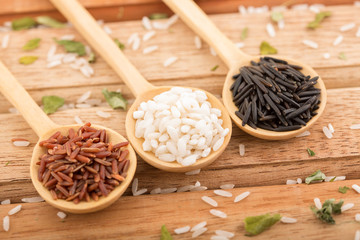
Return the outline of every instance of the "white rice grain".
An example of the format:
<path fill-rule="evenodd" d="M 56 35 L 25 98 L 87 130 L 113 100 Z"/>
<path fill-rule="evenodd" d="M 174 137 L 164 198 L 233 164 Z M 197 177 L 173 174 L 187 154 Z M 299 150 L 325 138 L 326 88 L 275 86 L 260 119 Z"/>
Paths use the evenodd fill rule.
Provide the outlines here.
<path fill-rule="evenodd" d="M 150 193 L 151 195 L 156 194 L 160 194 L 161 192 L 161 188 L 157 188 L 153 189 Z"/>
<path fill-rule="evenodd" d="M 173 15 L 167 20 L 166 25 L 168 29 L 170 27 L 178 21 L 179 17 L 179 16 L 175 14 Z"/>
<path fill-rule="evenodd" d="M 128 39 L 127 44 L 130 45 L 133 43 L 136 38 L 139 38 L 138 33 L 134 33 L 130 35 Z"/>
<path fill-rule="evenodd" d="M 301 184 L 302 183 L 302 179 L 301 178 L 297 178 L 297 184 Z"/>
<path fill-rule="evenodd" d="M 224 190 L 231 189 L 233 189 L 235 185 L 233 184 L 223 184 L 225 185 L 221 185 L 220 188 Z"/>
<path fill-rule="evenodd" d="M 174 57 L 171 57 L 167 59 L 163 62 L 163 66 L 166 67 L 170 66 L 172 64 L 178 60 L 178 57 L 172 56 Z"/>
<path fill-rule="evenodd" d="M 203 191 L 207 190 L 207 187 L 205 186 L 198 186 L 200 187 L 195 187 L 189 190 L 192 192 L 197 191 Z"/>
<path fill-rule="evenodd" d="M 172 193 L 177 191 L 177 188 L 167 188 L 165 189 L 161 189 L 161 194 L 165 194 Z"/>
<path fill-rule="evenodd" d="M 281 222 L 286 223 L 296 223 L 297 221 L 297 219 L 283 216 L 280 220 Z"/>
<path fill-rule="evenodd" d="M 143 188 L 145 189 L 141 189 L 137 191 L 132 195 L 134 196 L 138 196 L 143 194 L 147 192 L 147 189 Z"/>
<path fill-rule="evenodd" d="M 217 140 L 213 146 L 213 151 L 216 151 L 223 145 L 224 141 L 224 137 L 222 137 L 218 140 Z"/>
<path fill-rule="evenodd" d="M 215 230 L 215 234 L 219 236 L 222 236 L 227 238 L 231 238 L 235 236 L 235 234 L 231 232 L 222 230 Z"/>
<path fill-rule="evenodd" d="M 209 47 L 210 52 L 212 56 L 217 56 L 217 54 L 215 50 L 213 49 L 215 48 Z"/>
<path fill-rule="evenodd" d="M 234 44 L 236 45 L 235 46 L 239 49 L 244 47 L 246 45 L 242 42 L 238 42 Z"/>
<path fill-rule="evenodd" d="M 156 45 L 152 46 L 150 46 L 143 49 L 143 54 L 148 54 L 155 51 L 159 49 L 160 48 Z"/>
<path fill-rule="evenodd" d="M 284 29 L 285 27 L 285 21 L 282 19 L 283 20 L 279 20 L 277 24 L 278 24 L 278 28 L 280 29 Z"/>
<path fill-rule="evenodd" d="M 177 234 L 181 234 L 189 232 L 190 228 L 190 226 L 186 226 L 184 227 L 178 228 L 173 231 Z"/>
<path fill-rule="evenodd" d="M 145 29 L 147 30 L 151 30 L 152 28 L 152 27 L 150 19 L 146 16 L 145 15 L 142 19 L 142 23 Z"/>
<path fill-rule="evenodd" d="M 1 201 L 1 205 L 6 205 L 11 204 L 11 203 L 10 199 L 6 199 L 6 200 Z"/>
<path fill-rule="evenodd" d="M 54 43 L 53 46 L 52 44 L 49 50 L 48 49 L 47 58 L 48 60 L 52 58 L 54 56 L 57 49 L 57 47 Z"/>
<path fill-rule="evenodd" d="M 38 196 L 39 197 L 24 198 L 23 197 L 22 202 L 28 203 L 32 203 L 43 202 L 44 200 L 42 197 Z"/>
<path fill-rule="evenodd" d="M 52 68 L 62 64 L 62 61 L 60 60 L 57 60 L 49 62 L 46 66 L 48 68 Z"/>
<path fill-rule="evenodd" d="M 227 237 L 223 236 L 222 236 L 215 235 L 211 236 L 210 240 L 229 240 Z"/>
<path fill-rule="evenodd" d="M 138 178 L 134 178 L 133 182 L 132 183 L 132 191 L 133 195 L 137 192 L 138 186 Z"/>
<path fill-rule="evenodd" d="M 241 6 L 238 7 L 239 13 L 243 15 L 246 15 L 247 14 L 247 10 L 246 7 L 245 7 L 241 5 Z"/>
<path fill-rule="evenodd" d="M 308 131 L 304 131 L 304 132 L 296 136 L 297 137 L 303 137 L 311 135 L 310 134 L 310 132 Z"/>
<path fill-rule="evenodd" d="M 59 211 L 58 213 L 57 211 L 57 216 L 61 219 L 65 219 L 67 215 L 63 212 Z"/>
<path fill-rule="evenodd" d="M 84 66 L 80 67 L 80 70 L 83 75 L 87 77 L 91 77 L 91 74 L 89 70 L 87 70 L 89 69 L 85 67 L 87 66 Z"/>
<path fill-rule="evenodd" d="M 357 230 L 355 234 L 354 240 L 360 240 L 360 230 Z M 360 5 L 360 4 L 359 3 L 359 5 Z"/>
<path fill-rule="evenodd" d="M 112 34 L 112 31 L 110 27 L 106 25 L 104 27 L 103 25 L 103 29 L 108 35 Z"/>
<path fill-rule="evenodd" d="M 354 203 L 348 203 L 344 205 L 341 207 L 341 212 L 344 212 L 354 207 Z"/>
<path fill-rule="evenodd" d="M 351 125 L 350 128 L 350 129 L 355 130 L 356 130 L 360 129 L 360 124 L 353 124 L 355 125 Z"/>
<path fill-rule="evenodd" d="M 194 40 L 195 46 L 197 49 L 201 49 L 202 45 L 202 42 L 199 36 L 195 36 Z"/>
<path fill-rule="evenodd" d="M 318 44 L 316 42 L 309 40 L 306 39 L 302 41 L 303 44 L 309 47 L 316 49 L 318 48 Z"/>
<path fill-rule="evenodd" d="M 330 139 L 333 137 L 332 133 L 331 132 L 325 125 L 323 128 L 323 131 L 326 137 Z"/>
<path fill-rule="evenodd" d="M 79 103 L 83 103 L 88 99 L 90 98 L 92 92 L 90 91 L 88 91 L 86 92 L 79 97 L 76 102 Z"/>
<path fill-rule="evenodd" d="M 360 214 L 358 212 L 355 216 L 355 221 L 360 222 Z"/>
<path fill-rule="evenodd" d="M 332 134 L 333 133 L 335 132 L 333 127 L 331 123 L 328 124 L 328 128 Z"/>
<path fill-rule="evenodd" d="M 60 37 L 60 40 L 74 40 L 75 38 L 76 37 L 72 34 L 68 34 L 70 35 L 64 35 Z"/>
<path fill-rule="evenodd" d="M 74 119 L 77 124 L 82 125 L 84 124 L 82 120 L 81 120 L 79 116 L 74 116 Z"/>
<path fill-rule="evenodd" d="M 150 31 L 146 33 L 142 36 L 144 37 L 141 39 L 145 42 L 152 38 L 156 33 L 155 31 Z"/>
<path fill-rule="evenodd" d="M 235 203 L 236 203 L 244 199 L 250 195 L 250 192 L 247 191 L 247 192 L 242 193 L 239 195 L 235 197 L 234 202 Z"/>
<path fill-rule="evenodd" d="M 177 192 L 184 192 L 189 191 L 194 188 L 196 188 L 192 185 L 188 185 L 178 188 Z"/>
<path fill-rule="evenodd" d="M 245 145 L 243 144 L 239 144 L 239 152 L 240 156 L 244 156 L 245 154 Z"/>
<path fill-rule="evenodd" d="M 12 209 L 8 212 L 8 215 L 12 215 L 15 214 L 21 210 L 22 205 L 18 205 Z"/>
<path fill-rule="evenodd" d="M 360 37 L 360 27 L 359 27 L 355 35 L 356 37 Z"/>
<path fill-rule="evenodd" d="M 100 110 L 96 111 L 96 114 L 100 117 L 104 118 L 108 118 L 111 117 L 111 114 L 103 111 L 98 111 Z"/>
<path fill-rule="evenodd" d="M 210 212 L 211 214 L 217 217 L 223 218 L 227 218 L 227 214 L 221 211 L 213 209 L 211 209 Z"/>
<path fill-rule="evenodd" d="M 10 39 L 10 34 L 7 34 L 3 36 L 1 44 L 1 47 L 4 49 L 8 47 Z"/>
<path fill-rule="evenodd" d="M 214 190 L 214 193 L 217 195 L 225 197 L 232 197 L 232 193 L 227 191 L 221 190 Z"/>
<path fill-rule="evenodd" d="M 9 231 L 10 225 L 10 221 L 9 216 L 5 216 L 3 219 L 3 227 L 4 231 L 7 231 L 5 232 Z"/>
<path fill-rule="evenodd" d="M 346 179 L 346 176 L 335 176 L 337 177 L 333 176 L 326 176 L 324 181 L 327 182 L 331 181 L 333 179 L 334 179 L 333 181 L 342 181 Z"/>
<path fill-rule="evenodd" d="M 358 184 L 353 184 L 352 187 L 357 193 L 360 193 L 360 186 L 356 185 Z"/>
<path fill-rule="evenodd" d="M 297 184 L 297 181 L 295 180 L 287 180 L 286 183 L 286 185 L 290 185 Z"/>
<path fill-rule="evenodd" d="M 207 231 L 209 229 L 205 228 L 201 228 L 192 233 L 192 238 L 195 238 L 201 235 Z"/>
<path fill-rule="evenodd" d="M 185 175 L 196 175 L 200 173 L 201 169 L 197 169 L 192 171 L 186 172 L 185 171 Z"/>
<path fill-rule="evenodd" d="M 266 30 L 269 36 L 271 37 L 275 37 L 276 35 L 276 33 L 273 25 L 271 24 L 273 23 L 268 23 L 266 26 Z"/>
<path fill-rule="evenodd" d="M 303 11 L 308 9 L 308 4 L 295 4 L 297 5 L 293 5 L 291 8 L 291 10 L 299 11 Z"/>
<path fill-rule="evenodd" d="M 348 31 L 352 29 L 357 25 L 354 23 L 348 23 L 350 24 L 346 24 L 340 27 L 340 31 L 343 32 L 344 32 Z"/>
<path fill-rule="evenodd" d="M 334 46 L 336 46 L 340 44 L 343 40 L 343 36 L 342 35 L 338 35 L 338 37 L 334 40 L 333 45 Z"/>
<path fill-rule="evenodd" d="M 14 141 L 13 144 L 15 146 L 22 147 L 26 147 L 30 145 L 30 142 L 28 141 Z"/>
<path fill-rule="evenodd" d="M 206 203 L 214 207 L 217 207 L 218 205 L 218 203 L 216 202 L 217 201 L 207 196 L 202 196 L 201 199 Z"/>
<path fill-rule="evenodd" d="M 71 53 L 67 53 L 62 59 L 63 63 L 71 63 L 75 61 L 76 61 L 77 55 L 78 54 Z"/>
<path fill-rule="evenodd" d="M 202 222 L 201 222 L 197 224 L 193 227 L 192 227 L 190 231 L 193 232 L 194 232 L 200 229 L 205 227 L 207 224 L 207 223 L 208 222 L 204 221 Z"/>
<path fill-rule="evenodd" d="M 330 53 L 324 53 L 323 56 L 324 59 L 329 59 L 331 57 Z"/>
<path fill-rule="evenodd" d="M 319 198 L 314 198 L 314 202 L 317 209 L 321 209 L 322 207 L 322 206 L 321 202 Z"/>
<path fill-rule="evenodd" d="M 19 114 L 19 111 L 15 108 L 10 108 L 7 110 L 11 113 L 15 114 Z"/>

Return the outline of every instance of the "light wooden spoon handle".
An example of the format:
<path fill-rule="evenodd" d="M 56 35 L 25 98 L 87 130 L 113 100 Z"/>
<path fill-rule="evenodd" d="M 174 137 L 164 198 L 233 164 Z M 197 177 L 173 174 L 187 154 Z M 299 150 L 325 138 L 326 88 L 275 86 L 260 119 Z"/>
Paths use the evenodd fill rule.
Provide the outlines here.
<path fill-rule="evenodd" d="M 58 127 L 43 111 L 36 103 L 22 86 L 0 60 L 0 91 L 22 115 L 30 126 L 36 133 L 40 137 L 47 132 L 54 128 Z"/>
<path fill-rule="evenodd" d="M 96 50 L 121 78 L 130 89 L 135 96 L 137 96 L 146 91 L 154 88 L 138 71 L 130 61 L 126 57 L 112 39 L 103 30 L 95 20 L 81 4 L 76 0 L 50 0 L 62 14 L 68 19 L 95 50 Z"/>
<path fill-rule="evenodd" d="M 196 33 L 203 39 L 218 53 L 220 57 L 226 64 L 230 68 L 236 64 L 242 59 L 247 59 L 250 57 L 238 49 L 233 42 L 226 37 L 215 25 L 199 7 L 199 6 L 195 4 L 193 0 L 163 0 L 167 6 L 177 14 L 178 14 L 183 21 Z"/>

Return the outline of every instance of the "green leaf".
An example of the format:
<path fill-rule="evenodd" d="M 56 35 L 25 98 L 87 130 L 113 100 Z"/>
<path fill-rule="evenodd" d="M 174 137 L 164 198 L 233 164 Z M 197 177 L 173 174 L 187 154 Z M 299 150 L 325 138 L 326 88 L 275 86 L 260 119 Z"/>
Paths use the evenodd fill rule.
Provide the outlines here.
<path fill-rule="evenodd" d="M 340 186 L 338 190 L 339 192 L 344 194 L 348 191 L 347 190 L 351 189 L 350 188 L 346 186 L 342 187 Z"/>
<path fill-rule="evenodd" d="M 125 49 L 125 45 L 118 40 L 119 39 L 114 39 L 114 41 L 122 51 L 123 50 Z"/>
<path fill-rule="evenodd" d="M 149 19 L 154 20 L 160 19 L 164 19 L 168 18 L 168 14 L 164 13 L 154 13 L 150 15 L 149 18 Z"/>
<path fill-rule="evenodd" d="M 242 29 L 241 35 L 241 39 L 244 40 L 247 38 L 248 34 L 248 27 L 246 27 Z"/>
<path fill-rule="evenodd" d="M 32 18 L 28 17 L 23 17 L 25 18 L 17 19 L 12 21 L 12 29 L 15 30 L 19 30 L 28 29 L 36 26 L 37 25 L 36 21 Z"/>
<path fill-rule="evenodd" d="M 161 228 L 161 236 L 160 240 L 173 240 L 172 236 L 171 235 L 167 229 L 165 225 L 164 224 Z"/>
<path fill-rule="evenodd" d="M 80 56 L 82 56 L 86 54 L 85 47 L 81 42 L 70 40 L 58 40 L 54 38 L 55 41 L 59 44 L 63 46 L 64 46 L 65 50 L 68 52 L 72 53 L 76 53 Z"/>
<path fill-rule="evenodd" d="M 220 65 L 216 65 L 210 69 L 212 70 L 210 71 L 215 71 L 219 66 Z"/>
<path fill-rule="evenodd" d="M 334 181 L 336 178 L 336 176 L 335 176 L 328 182 L 334 182 Z"/>
<path fill-rule="evenodd" d="M 305 179 L 306 184 L 310 184 L 311 182 L 320 180 L 324 180 L 326 176 L 325 176 L 324 172 L 323 174 L 320 170 L 318 170 Z"/>
<path fill-rule="evenodd" d="M 50 27 L 55 28 L 62 28 L 66 26 L 66 24 L 58 21 L 58 20 L 52 18 L 48 16 L 38 16 L 36 19 L 36 21 L 40 24 Z"/>
<path fill-rule="evenodd" d="M 20 64 L 28 65 L 31 64 L 37 60 L 39 58 L 36 56 L 24 56 L 20 58 L 19 61 Z"/>
<path fill-rule="evenodd" d="M 102 90 L 102 92 L 106 100 L 110 106 L 114 109 L 120 108 L 126 110 L 127 105 L 127 101 L 122 95 L 120 92 L 109 92 L 106 88 Z"/>
<path fill-rule="evenodd" d="M 338 58 L 342 60 L 347 60 L 347 57 L 345 53 L 344 52 L 340 52 Z"/>
<path fill-rule="evenodd" d="M 284 19 L 284 17 L 282 13 L 280 12 L 275 12 L 277 11 L 271 13 L 271 18 L 274 22 L 278 22 Z"/>
<path fill-rule="evenodd" d="M 30 40 L 21 48 L 26 51 L 35 49 L 39 47 L 39 44 L 41 40 L 40 38 L 35 38 Z"/>
<path fill-rule="evenodd" d="M 45 96 L 43 97 L 42 98 L 42 102 L 44 106 L 44 111 L 46 114 L 50 114 L 56 112 L 57 109 L 64 105 L 65 101 L 63 98 L 56 96 Z"/>
<path fill-rule="evenodd" d="M 92 52 L 91 52 L 88 58 L 88 62 L 91 63 L 95 63 L 96 61 L 96 55 Z"/>
<path fill-rule="evenodd" d="M 315 156 L 315 152 L 308 148 L 307 147 L 307 151 L 309 155 L 310 156 Z"/>
<path fill-rule="evenodd" d="M 10 161 L 9 161 L 4 165 L 7 166 L 10 164 Z"/>
<path fill-rule="evenodd" d="M 263 55 L 275 54 L 277 53 L 277 49 L 270 45 L 268 42 L 264 41 L 263 41 L 260 46 L 260 54 Z"/>
<path fill-rule="evenodd" d="M 329 224 L 335 224 L 335 220 L 333 219 L 332 214 L 341 214 L 341 208 L 344 202 L 341 200 L 337 203 L 335 203 L 335 199 L 327 199 L 323 204 L 321 209 L 317 209 L 316 207 L 312 206 L 311 205 L 311 209 L 318 218 L 322 221 Z"/>
<path fill-rule="evenodd" d="M 319 27 L 320 27 L 320 23 L 326 18 L 331 16 L 333 14 L 329 11 L 322 11 L 324 12 L 317 13 L 315 17 L 315 20 L 311 22 L 306 26 L 311 29 L 315 29 Z"/>
<path fill-rule="evenodd" d="M 249 234 L 250 235 L 256 235 L 260 233 L 269 228 L 281 219 L 281 215 L 279 214 L 275 214 L 271 216 L 269 213 L 264 215 L 246 217 L 244 221 L 245 223 L 245 229 Z"/>

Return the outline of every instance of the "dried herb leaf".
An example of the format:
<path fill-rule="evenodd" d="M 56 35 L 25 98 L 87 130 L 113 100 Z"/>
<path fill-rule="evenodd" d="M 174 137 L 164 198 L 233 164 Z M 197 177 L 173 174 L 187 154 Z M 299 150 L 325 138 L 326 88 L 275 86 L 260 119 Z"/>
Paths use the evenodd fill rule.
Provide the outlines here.
<path fill-rule="evenodd" d="M 36 21 L 32 18 L 28 17 L 24 17 L 24 18 L 13 20 L 11 25 L 13 30 L 19 30 L 28 29 L 36 26 L 37 25 Z"/>
<path fill-rule="evenodd" d="M 149 19 L 154 20 L 160 19 L 164 19 L 168 18 L 168 14 L 164 13 L 154 13 L 150 15 L 149 18 Z"/>
<path fill-rule="evenodd" d="M 333 219 L 332 214 L 341 214 L 341 207 L 343 204 L 343 200 L 341 200 L 337 203 L 335 203 L 335 199 L 329 199 L 324 202 L 321 209 L 317 209 L 316 207 L 312 206 L 311 209 L 318 218 L 322 221 L 326 223 L 333 224 L 335 224 L 335 220 Z"/>
<path fill-rule="evenodd" d="M 88 60 L 89 63 L 95 63 L 96 61 L 96 56 L 92 51 L 89 55 Z"/>
<path fill-rule="evenodd" d="M 36 21 L 40 24 L 50 27 L 55 28 L 62 28 L 66 26 L 66 24 L 58 21 L 58 20 L 52 18 L 48 16 L 38 16 L 36 19 Z"/>
<path fill-rule="evenodd" d="M 347 191 L 347 190 L 351 189 L 349 187 L 345 186 L 341 187 L 339 187 L 338 191 L 341 193 L 345 194 Z"/>
<path fill-rule="evenodd" d="M 9 161 L 4 165 L 7 166 L 10 164 L 10 161 Z"/>
<path fill-rule="evenodd" d="M 275 12 L 277 11 L 271 13 L 271 18 L 274 22 L 278 22 L 284 19 L 284 17 L 282 13 L 280 12 Z"/>
<path fill-rule="evenodd" d="M 271 216 L 269 213 L 264 215 L 246 217 L 244 221 L 245 223 L 245 229 L 249 234 L 250 235 L 256 235 L 260 233 L 269 228 L 281 219 L 281 215 L 279 214 L 275 214 Z"/>
<path fill-rule="evenodd" d="M 306 26 L 311 29 L 315 29 L 319 27 L 320 27 L 320 23 L 327 17 L 329 17 L 333 14 L 329 11 L 322 11 L 324 12 L 317 13 L 315 17 L 315 20 L 311 22 Z"/>
<path fill-rule="evenodd" d="M 57 43 L 63 46 L 64 46 L 65 50 L 68 52 L 72 53 L 76 53 L 80 56 L 82 56 L 86 54 L 85 47 L 81 42 L 70 40 L 60 40 L 54 39 Z"/>
<path fill-rule="evenodd" d="M 31 64 L 37 60 L 39 58 L 36 56 L 24 56 L 20 58 L 19 61 L 20 64 L 28 65 Z"/>
<path fill-rule="evenodd" d="M 125 49 L 125 45 L 118 40 L 119 39 L 114 39 L 114 41 L 122 51 L 123 50 Z"/>
<path fill-rule="evenodd" d="M 324 172 L 323 174 L 320 170 L 318 170 L 305 179 L 306 184 L 309 184 L 314 181 L 324 180 L 326 176 L 325 176 Z"/>
<path fill-rule="evenodd" d="M 307 151 L 309 155 L 310 156 L 315 156 L 315 152 L 308 148 L 307 147 Z"/>
<path fill-rule="evenodd" d="M 64 105 L 65 101 L 63 98 L 56 96 L 45 96 L 43 97 L 42 98 L 42 102 L 44 106 L 44 111 L 46 114 L 50 114 L 56 112 L 57 109 Z"/>
<path fill-rule="evenodd" d="M 160 240 L 173 240 L 172 236 L 171 235 L 167 229 L 165 225 L 164 224 L 161 228 L 161 236 Z"/>
<path fill-rule="evenodd" d="M 260 54 L 263 55 L 275 54 L 277 53 L 277 49 L 270 45 L 268 42 L 264 41 L 263 41 L 260 46 Z"/>
<path fill-rule="evenodd" d="M 102 90 L 102 92 L 106 100 L 110 106 L 114 109 L 120 108 L 126 110 L 127 105 L 127 101 L 122 95 L 120 92 L 109 92 L 106 88 Z"/>
<path fill-rule="evenodd" d="M 26 51 L 35 49 L 39 47 L 39 44 L 41 40 L 40 38 L 36 38 L 29 40 L 22 48 L 23 50 L 27 50 Z"/>
<path fill-rule="evenodd" d="M 342 60 L 347 60 L 347 57 L 344 52 L 340 52 L 338 58 Z"/>
<path fill-rule="evenodd" d="M 210 69 L 212 70 L 210 71 L 215 71 L 219 66 L 220 65 L 216 65 Z"/>
<path fill-rule="evenodd" d="M 244 40 L 247 38 L 248 34 L 248 27 L 246 27 L 242 29 L 241 35 L 241 39 Z"/>
<path fill-rule="evenodd" d="M 336 178 L 336 176 L 335 176 L 328 182 L 334 182 Z"/>

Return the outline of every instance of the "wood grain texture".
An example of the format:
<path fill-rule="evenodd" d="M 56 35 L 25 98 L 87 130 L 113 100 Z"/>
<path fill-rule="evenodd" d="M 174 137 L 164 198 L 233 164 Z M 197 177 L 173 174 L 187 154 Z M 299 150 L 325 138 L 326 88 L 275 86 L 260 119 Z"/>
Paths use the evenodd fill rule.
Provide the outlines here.
<path fill-rule="evenodd" d="M 9 232 L 0 231 L 0 239 L 74 239 L 159 239 L 161 226 L 165 224 L 175 239 L 191 239 L 191 232 L 180 235 L 173 234 L 174 229 L 188 225 L 193 226 L 202 221 L 207 221 L 208 231 L 198 239 L 208 239 L 213 235 L 215 230 L 220 229 L 235 233 L 234 239 L 246 239 L 243 221 L 245 217 L 269 213 L 279 213 L 283 216 L 295 218 L 299 221 L 294 224 L 277 223 L 268 230 L 250 239 L 320 239 L 336 240 L 341 239 L 354 239 L 355 231 L 359 229 L 359 224 L 355 220 L 355 215 L 360 209 L 360 197 L 354 190 L 349 190 L 345 195 L 338 192 L 339 186 L 349 186 L 360 183 L 360 180 L 308 185 L 304 184 L 298 185 L 288 185 L 265 187 L 241 188 L 232 189 L 233 197 L 227 198 L 217 196 L 211 191 L 184 193 L 174 193 L 165 195 L 137 196 L 122 197 L 110 208 L 94 214 L 78 215 L 69 214 L 65 220 L 61 220 L 56 216 L 57 210 L 44 203 L 34 203 L 24 204 L 20 212 L 10 217 L 11 226 Z M 333 225 L 324 224 L 314 216 L 309 207 L 315 204 L 313 200 L 317 196 L 322 202 L 333 197 L 337 200 L 344 199 L 345 203 L 354 203 L 355 207 L 339 215 L 333 216 L 337 224 Z M 228 214 L 228 218 L 223 219 L 210 215 L 209 210 L 213 208 L 200 200 L 203 195 L 209 196 L 216 200 L 220 206 L 215 208 Z M 252 192 L 247 198 L 237 203 L 233 203 L 234 197 L 245 191 Z M 0 216 L 5 216 L 8 211 L 17 205 L 0 205 Z"/>

